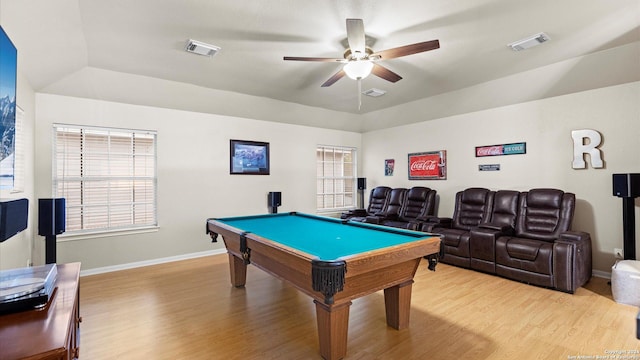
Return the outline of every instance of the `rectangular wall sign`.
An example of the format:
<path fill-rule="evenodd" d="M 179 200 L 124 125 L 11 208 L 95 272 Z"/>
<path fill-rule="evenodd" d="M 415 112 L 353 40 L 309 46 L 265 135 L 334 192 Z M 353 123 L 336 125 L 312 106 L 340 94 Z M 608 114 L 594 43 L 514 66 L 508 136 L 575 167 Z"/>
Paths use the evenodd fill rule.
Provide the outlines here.
<path fill-rule="evenodd" d="M 495 156 L 507 155 L 518 154 L 526 154 L 526 141 L 521 143 L 515 143 L 484 146 L 475 147 L 476 157 Z"/>
<path fill-rule="evenodd" d="M 482 165 L 479 165 L 479 171 L 499 171 L 500 169 L 500 164 L 486 164 Z"/>

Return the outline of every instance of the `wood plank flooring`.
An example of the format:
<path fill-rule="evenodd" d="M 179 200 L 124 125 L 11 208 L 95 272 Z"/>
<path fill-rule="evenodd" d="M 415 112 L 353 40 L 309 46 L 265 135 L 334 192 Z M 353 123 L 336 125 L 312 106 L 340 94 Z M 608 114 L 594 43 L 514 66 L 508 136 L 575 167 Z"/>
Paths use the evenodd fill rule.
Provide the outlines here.
<path fill-rule="evenodd" d="M 310 298 L 277 279 L 252 266 L 248 268 L 247 284 L 243 289 L 230 286 L 228 257 L 224 254 L 109 273 L 82 277 L 80 310 L 83 320 L 81 327 L 80 359 L 102 360 L 109 359 L 319 359 L 314 303 Z M 617 359 L 613 351 L 625 351 L 628 359 L 640 359 L 640 341 L 636 339 L 636 307 L 614 303 L 607 279 L 595 278 L 573 295 L 528 285 L 470 270 L 439 264 L 436 272 L 428 271 L 424 260 L 416 275 L 413 289 L 410 327 L 399 332 L 386 326 L 383 293 L 378 292 L 354 301 L 350 312 L 347 359 L 568 359 L 581 357 Z"/>

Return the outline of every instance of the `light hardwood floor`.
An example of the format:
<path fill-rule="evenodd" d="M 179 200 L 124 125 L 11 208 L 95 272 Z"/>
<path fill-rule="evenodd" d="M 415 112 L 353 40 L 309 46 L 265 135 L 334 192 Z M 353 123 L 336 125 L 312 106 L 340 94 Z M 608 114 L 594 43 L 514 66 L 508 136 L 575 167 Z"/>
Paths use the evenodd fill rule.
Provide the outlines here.
<path fill-rule="evenodd" d="M 82 316 L 80 358 L 90 360 L 115 359 L 319 359 L 314 305 L 311 298 L 255 267 L 249 265 L 246 288 L 235 288 L 230 285 L 227 255 L 218 255 L 122 271 L 82 277 L 80 311 Z M 616 359 L 614 351 L 625 351 L 628 359 L 640 359 L 640 341 L 636 339 L 636 307 L 614 303 L 607 279 L 595 278 L 573 295 L 529 285 L 440 263 L 435 272 L 428 271 L 424 260 L 416 274 L 412 298 L 411 320 L 409 329 L 398 331 L 386 326 L 383 293 L 378 292 L 354 301 L 350 312 L 347 359 L 570 359 L 574 357 Z"/>

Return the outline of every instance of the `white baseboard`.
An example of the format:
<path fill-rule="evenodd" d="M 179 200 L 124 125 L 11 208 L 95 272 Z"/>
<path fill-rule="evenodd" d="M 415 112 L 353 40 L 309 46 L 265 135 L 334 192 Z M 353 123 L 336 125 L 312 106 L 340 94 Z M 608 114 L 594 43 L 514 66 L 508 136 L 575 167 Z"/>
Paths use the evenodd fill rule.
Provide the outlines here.
<path fill-rule="evenodd" d="M 593 269 L 595 270 L 592 270 L 592 275 L 596 277 L 608 279 L 611 279 L 611 274 L 612 273 L 608 272 L 597 270 Z"/>
<path fill-rule="evenodd" d="M 207 256 L 222 254 L 227 252 L 225 248 L 222 249 L 193 253 L 186 254 L 169 257 L 148 260 L 137 262 L 109 266 L 85 270 L 81 270 L 80 276 L 94 275 L 104 273 L 135 268 L 177 261 L 190 259 Z"/>

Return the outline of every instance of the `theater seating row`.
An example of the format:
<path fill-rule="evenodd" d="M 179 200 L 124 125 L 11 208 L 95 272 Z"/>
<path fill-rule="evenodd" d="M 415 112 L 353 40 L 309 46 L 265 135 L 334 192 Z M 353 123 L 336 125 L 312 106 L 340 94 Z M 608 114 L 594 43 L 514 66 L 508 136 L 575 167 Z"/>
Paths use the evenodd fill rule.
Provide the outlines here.
<path fill-rule="evenodd" d="M 392 188 L 384 186 L 380 186 L 371 190 L 369 201 L 369 205 L 367 209 L 356 209 L 342 214 L 340 218 L 356 221 L 365 222 L 394 227 L 415 230 L 420 230 L 421 225 L 429 218 L 433 218 L 435 214 L 436 191 L 426 187 L 414 187 L 409 189 L 403 188 Z"/>
<path fill-rule="evenodd" d="M 588 281 L 592 274 L 592 248 L 590 235 L 585 232 L 572 230 L 572 223 L 575 207 L 575 195 L 558 189 L 533 189 L 522 192 L 510 190 L 493 191 L 485 188 L 469 188 L 456 193 L 453 217 L 434 217 L 434 207 L 418 214 L 415 203 L 409 206 L 408 193 L 417 188 L 401 190 L 382 187 L 371 190 L 371 203 L 366 211 L 357 211 L 359 216 L 343 213 L 343 217 L 385 225 L 441 234 L 445 254 L 440 260 L 446 263 L 498 275 L 515 280 L 572 293 Z M 435 205 L 435 190 L 428 189 L 433 195 Z M 390 193 L 395 190 L 393 198 Z M 415 196 L 412 201 L 419 199 Z"/>

